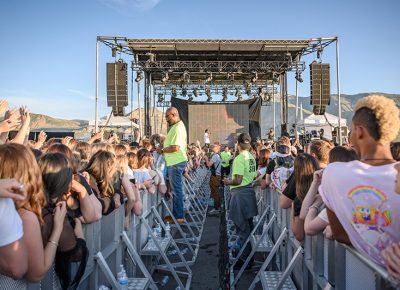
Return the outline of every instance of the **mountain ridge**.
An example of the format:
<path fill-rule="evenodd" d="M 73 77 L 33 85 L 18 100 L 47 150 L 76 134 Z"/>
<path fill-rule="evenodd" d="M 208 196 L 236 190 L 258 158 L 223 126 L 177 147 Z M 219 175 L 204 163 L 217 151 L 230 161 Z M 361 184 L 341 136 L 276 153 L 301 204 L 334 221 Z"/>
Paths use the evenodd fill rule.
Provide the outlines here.
<path fill-rule="evenodd" d="M 34 129 L 54 128 L 79 130 L 88 126 L 89 122 L 88 120 L 84 120 L 76 119 L 70 120 L 53 117 L 47 115 L 31 113 L 31 128 Z M 383 95 L 394 100 L 399 108 L 400 106 L 400 94 L 390 94 L 378 92 L 372 92 L 368 93 L 346 94 L 341 94 L 342 118 L 346 119 L 349 125 L 352 116 L 355 103 L 361 98 L 369 95 L 376 94 Z M 154 121 L 157 123 L 157 127 L 161 129 L 160 131 L 165 132 L 167 127 L 163 115 L 163 111 L 157 108 L 154 112 L 156 113 L 156 121 L 154 119 L 153 110 L 151 110 L 151 121 L 153 127 L 154 125 Z M 299 108 L 302 103 L 304 117 L 311 115 L 313 106 L 310 103 L 310 97 L 299 97 Z M 337 94 L 331 94 L 331 104 L 327 107 L 326 112 L 336 115 L 338 114 L 338 101 Z M 137 108 L 132 112 L 128 112 L 125 116 L 131 115 L 132 118 L 139 119 L 139 109 Z M 295 104 L 295 98 L 293 95 L 289 95 L 289 108 L 294 110 Z M 141 114 L 142 124 L 144 124 L 144 109 L 141 107 Z M 278 99 L 275 103 L 280 103 Z"/>

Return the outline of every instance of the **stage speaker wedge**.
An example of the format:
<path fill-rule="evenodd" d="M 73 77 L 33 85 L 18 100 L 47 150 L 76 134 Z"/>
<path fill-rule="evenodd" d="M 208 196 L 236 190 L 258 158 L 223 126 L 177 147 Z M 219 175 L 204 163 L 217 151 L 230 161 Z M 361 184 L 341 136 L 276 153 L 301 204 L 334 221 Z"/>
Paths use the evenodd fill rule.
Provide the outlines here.
<path fill-rule="evenodd" d="M 110 107 L 124 107 L 128 105 L 128 100 L 127 71 L 128 65 L 123 62 L 119 62 L 115 63 L 107 63 L 106 67 L 107 83 L 107 105 Z"/>
<path fill-rule="evenodd" d="M 314 112 L 321 112 L 318 114 L 324 114 L 326 106 L 330 105 L 330 65 L 328 64 L 314 62 L 310 64 L 310 94 L 311 98 L 309 103 L 314 106 Z"/>

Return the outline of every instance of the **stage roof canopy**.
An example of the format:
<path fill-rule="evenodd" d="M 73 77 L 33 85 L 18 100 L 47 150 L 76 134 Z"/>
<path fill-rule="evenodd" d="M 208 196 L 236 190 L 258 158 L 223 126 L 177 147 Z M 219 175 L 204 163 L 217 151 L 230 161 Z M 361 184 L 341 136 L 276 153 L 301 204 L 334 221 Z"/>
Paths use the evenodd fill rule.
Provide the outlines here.
<path fill-rule="evenodd" d="M 231 84 L 236 85 L 242 85 L 247 82 L 265 84 L 269 81 L 278 82 L 278 76 L 288 71 L 304 71 L 305 63 L 301 61 L 301 56 L 318 48 L 322 48 L 328 44 L 324 41 L 315 42 L 315 39 L 303 40 L 235 40 L 189 39 L 132 39 L 121 37 L 99 37 L 97 39 L 115 50 L 134 55 L 134 70 L 150 72 L 152 77 L 152 81 L 154 85 L 166 86 L 187 84 L 200 85 L 204 84 L 221 85 Z"/>

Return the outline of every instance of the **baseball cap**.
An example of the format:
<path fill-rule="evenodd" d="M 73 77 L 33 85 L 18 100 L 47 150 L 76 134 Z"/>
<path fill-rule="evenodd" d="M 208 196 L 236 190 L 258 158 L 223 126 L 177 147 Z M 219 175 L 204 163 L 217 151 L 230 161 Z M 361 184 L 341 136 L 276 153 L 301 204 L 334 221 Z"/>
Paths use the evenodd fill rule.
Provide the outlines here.
<path fill-rule="evenodd" d="M 238 137 L 238 142 L 242 148 L 249 149 L 251 146 L 251 138 L 249 134 L 245 133 L 241 133 Z"/>

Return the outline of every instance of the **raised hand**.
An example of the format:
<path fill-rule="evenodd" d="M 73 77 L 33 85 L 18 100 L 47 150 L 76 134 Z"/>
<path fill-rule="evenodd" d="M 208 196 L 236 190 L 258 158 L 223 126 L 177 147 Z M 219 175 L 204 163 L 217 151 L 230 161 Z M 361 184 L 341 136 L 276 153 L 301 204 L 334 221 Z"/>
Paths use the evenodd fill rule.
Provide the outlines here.
<path fill-rule="evenodd" d="M 42 144 L 46 141 L 47 135 L 44 131 L 41 131 L 38 136 L 38 138 L 37 142 Z"/>
<path fill-rule="evenodd" d="M 5 100 L 0 100 L 0 113 L 5 111 L 8 107 L 8 102 Z"/>
<path fill-rule="evenodd" d="M 3 198 L 10 198 L 14 200 L 16 202 L 25 200 L 26 196 L 27 196 L 27 192 L 23 185 L 19 183 L 16 179 L 0 179 L 0 197 Z"/>

